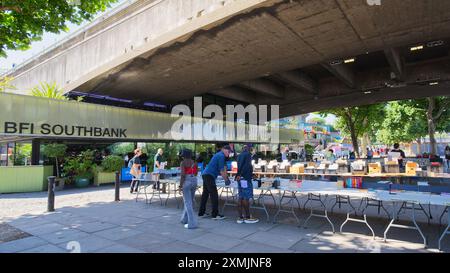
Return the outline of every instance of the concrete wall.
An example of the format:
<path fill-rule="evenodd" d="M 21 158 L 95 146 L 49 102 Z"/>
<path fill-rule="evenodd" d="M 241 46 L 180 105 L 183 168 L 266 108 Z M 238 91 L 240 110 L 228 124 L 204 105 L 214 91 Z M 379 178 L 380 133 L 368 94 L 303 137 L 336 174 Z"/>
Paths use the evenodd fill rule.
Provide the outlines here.
<path fill-rule="evenodd" d="M 268 1 L 258 0 L 161 0 L 151 2 L 138 11 L 134 10 L 126 17 L 114 22 L 106 28 L 92 36 L 87 37 L 69 48 L 61 52 L 55 50 L 55 55 L 25 71 L 19 71 L 11 75 L 15 77 L 13 84 L 17 87 L 16 93 L 27 93 L 29 89 L 41 82 L 55 82 L 68 91 L 95 77 L 112 69 L 140 55 L 151 54 L 153 50 L 159 47 L 170 44 L 176 40 L 192 33 L 201 28 L 205 28 L 224 19 Z"/>

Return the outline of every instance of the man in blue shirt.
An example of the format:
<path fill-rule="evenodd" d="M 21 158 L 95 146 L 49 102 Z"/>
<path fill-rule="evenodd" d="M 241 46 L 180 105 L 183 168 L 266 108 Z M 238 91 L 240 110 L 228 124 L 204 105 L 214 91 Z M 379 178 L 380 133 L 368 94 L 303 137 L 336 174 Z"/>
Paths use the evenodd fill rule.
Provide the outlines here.
<path fill-rule="evenodd" d="M 242 153 L 237 158 L 238 169 L 236 177 L 236 181 L 238 181 L 238 192 L 239 196 L 238 205 L 238 209 L 239 217 L 237 221 L 238 224 L 246 223 L 248 224 L 257 223 L 259 220 L 250 216 L 250 207 L 249 200 L 253 198 L 253 187 L 252 183 L 253 171 L 253 167 L 251 163 L 251 155 L 248 150 L 249 150 L 248 146 L 244 145 Z M 245 218 L 244 215 L 244 210 L 245 212 Z"/>
<path fill-rule="evenodd" d="M 204 217 L 205 215 L 206 206 L 209 196 L 211 196 L 212 207 L 212 211 L 211 215 L 213 219 L 220 220 L 225 219 L 224 215 L 219 215 L 218 208 L 218 193 L 215 181 L 220 173 L 225 180 L 228 184 L 229 180 L 227 173 L 226 164 L 226 158 L 229 156 L 231 149 L 227 144 L 219 152 L 214 155 L 209 163 L 206 167 L 202 174 L 203 184 L 203 190 L 199 212 L 199 217 Z"/>

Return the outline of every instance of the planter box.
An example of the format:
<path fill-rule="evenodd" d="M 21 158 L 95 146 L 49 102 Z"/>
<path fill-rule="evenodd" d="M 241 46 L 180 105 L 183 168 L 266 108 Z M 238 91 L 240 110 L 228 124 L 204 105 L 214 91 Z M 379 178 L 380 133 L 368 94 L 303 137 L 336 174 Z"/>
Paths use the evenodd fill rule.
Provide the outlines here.
<path fill-rule="evenodd" d="M 13 166 L 9 167 L 0 167 L 0 193 L 12 193 L 31 192 L 46 191 L 48 183 L 47 177 L 53 175 L 53 166 Z"/>
<path fill-rule="evenodd" d="M 106 184 L 115 183 L 116 174 L 113 172 L 96 172 L 94 176 L 94 185 L 99 186 L 102 184 Z"/>

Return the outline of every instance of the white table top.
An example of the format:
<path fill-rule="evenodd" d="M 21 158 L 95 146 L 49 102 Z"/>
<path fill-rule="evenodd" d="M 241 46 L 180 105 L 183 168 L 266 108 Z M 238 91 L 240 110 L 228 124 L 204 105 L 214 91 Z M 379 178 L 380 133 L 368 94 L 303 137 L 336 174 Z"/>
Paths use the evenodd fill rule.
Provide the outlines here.
<path fill-rule="evenodd" d="M 306 194 L 310 193 L 319 195 L 333 195 L 348 196 L 356 198 L 368 198 L 382 201 L 393 202 L 413 202 L 419 204 L 428 204 L 435 205 L 450 206 L 450 195 L 437 195 L 426 192 L 404 191 L 396 191 L 391 194 L 386 190 L 372 190 L 364 189 L 342 188 L 338 188 L 337 182 L 332 182 L 308 180 L 303 180 L 300 184 L 300 188 L 290 184 L 286 186 L 286 182 L 276 190 L 274 187 L 266 188 L 262 187 L 258 189 L 270 190 L 293 191 Z M 237 188 L 237 184 L 231 179 L 232 183 L 226 186 L 224 180 L 219 177 L 216 181 L 216 186 L 219 187 Z M 174 178 L 162 179 L 159 182 L 168 183 L 179 183 L 179 177 L 172 177 Z M 203 182 L 200 177 L 198 180 L 198 186 L 202 186 Z"/>

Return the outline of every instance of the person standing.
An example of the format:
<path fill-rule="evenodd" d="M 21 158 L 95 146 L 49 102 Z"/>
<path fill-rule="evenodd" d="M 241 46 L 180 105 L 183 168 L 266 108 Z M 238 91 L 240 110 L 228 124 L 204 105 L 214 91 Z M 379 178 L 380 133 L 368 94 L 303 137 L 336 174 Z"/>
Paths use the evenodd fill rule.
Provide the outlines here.
<path fill-rule="evenodd" d="M 281 159 L 283 162 L 289 160 L 289 149 L 287 146 L 284 150 L 284 151 L 281 155 Z"/>
<path fill-rule="evenodd" d="M 373 156 L 373 150 L 370 148 L 366 148 L 367 158 L 368 162 L 370 162 L 372 160 Z"/>
<path fill-rule="evenodd" d="M 444 152 L 445 154 L 445 158 L 447 165 L 446 163 L 447 167 L 447 172 L 450 172 L 450 146 L 448 145 L 447 145 Z"/>
<path fill-rule="evenodd" d="M 258 156 L 256 152 L 256 150 L 257 149 L 253 148 L 251 150 L 251 160 L 254 161 L 255 164 L 258 164 Z"/>
<path fill-rule="evenodd" d="M 400 157 L 398 159 L 398 163 L 401 170 L 403 167 L 403 159 L 406 157 L 404 151 L 399 148 L 400 147 L 399 143 L 395 143 L 393 147 L 395 148 L 390 151 L 391 152 L 400 153 Z"/>
<path fill-rule="evenodd" d="M 162 158 L 163 153 L 163 149 L 159 148 L 157 151 L 157 152 L 154 157 L 154 160 L 153 173 L 157 175 L 158 178 L 156 183 L 154 184 L 153 188 L 159 190 L 160 190 L 159 173 L 162 168 L 163 156 Z"/>
<path fill-rule="evenodd" d="M 219 174 L 220 173 L 227 184 L 231 183 L 227 174 L 226 163 L 226 159 L 230 154 L 231 149 L 228 145 L 224 145 L 221 150 L 214 155 L 209 163 L 206 167 L 202 174 L 203 184 L 203 190 L 199 212 L 199 217 L 205 217 L 206 206 L 209 196 L 211 196 L 212 207 L 211 218 L 217 220 L 221 220 L 226 218 L 224 216 L 219 214 L 218 207 L 219 203 L 218 200 L 218 196 L 217 187 L 215 181 Z"/>
<path fill-rule="evenodd" d="M 238 183 L 238 198 L 239 196 L 238 205 L 238 217 L 237 222 L 238 224 L 245 223 L 251 224 L 259 222 L 259 220 L 255 218 L 251 217 L 250 210 L 250 199 L 253 199 L 253 184 L 252 186 L 253 168 L 251 162 L 251 156 L 248 150 L 248 146 L 244 146 L 242 153 L 238 156 L 237 160 L 238 166 L 238 170 L 236 176 L 236 180 Z M 245 217 L 243 216 L 245 211 Z"/>
<path fill-rule="evenodd" d="M 333 163 L 334 163 L 335 159 L 336 161 L 336 155 L 335 157 L 333 149 L 329 149 L 326 155 L 326 158 L 325 159 L 330 162 Z"/>
<path fill-rule="evenodd" d="M 180 168 L 181 169 L 180 188 L 182 190 L 184 206 L 183 215 L 182 213 L 181 222 L 185 228 L 192 229 L 197 228 L 197 220 L 193 210 L 193 205 L 195 196 L 195 192 L 197 188 L 197 181 L 198 167 L 196 163 L 192 158 L 192 152 L 189 150 L 184 150 L 182 153 L 182 160 Z"/>
<path fill-rule="evenodd" d="M 133 176 L 130 188 L 130 193 L 137 192 L 140 182 L 138 179 L 141 173 L 141 166 L 142 168 L 140 156 L 142 155 L 142 151 L 140 149 L 136 149 L 134 152 L 135 156 L 129 161 L 128 165 L 130 169 L 130 174 Z"/>

